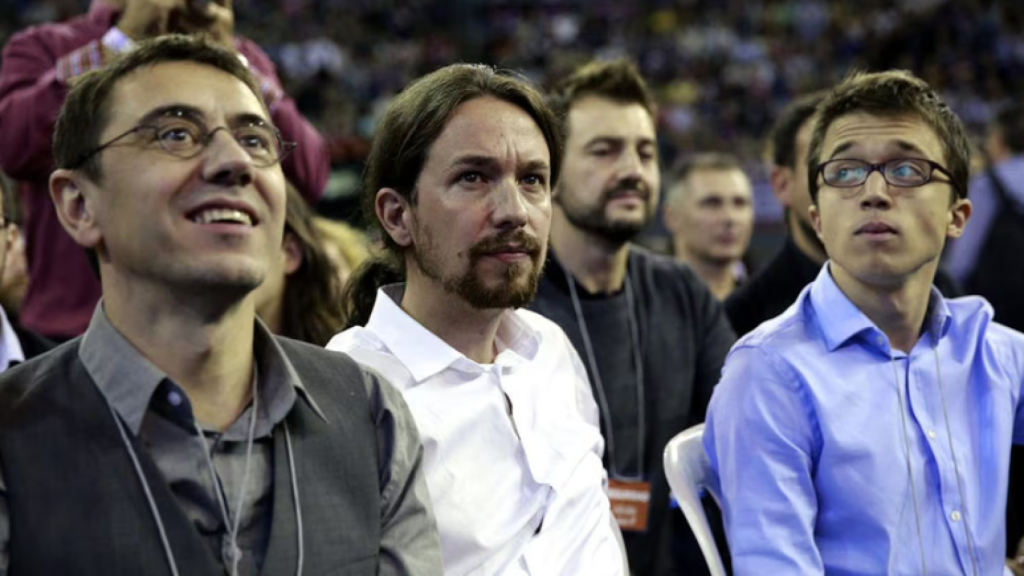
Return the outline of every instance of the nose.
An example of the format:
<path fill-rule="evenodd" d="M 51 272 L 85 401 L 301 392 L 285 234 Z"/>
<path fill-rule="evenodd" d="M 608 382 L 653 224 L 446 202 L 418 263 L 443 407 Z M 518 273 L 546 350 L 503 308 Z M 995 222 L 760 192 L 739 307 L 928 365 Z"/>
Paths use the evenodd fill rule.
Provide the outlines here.
<path fill-rule="evenodd" d="M 505 180 L 495 188 L 493 193 L 494 201 L 492 219 L 501 230 L 513 230 L 525 226 L 528 218 L 527 204 L 517 182 L 510 178 Z"/>
<path fill-rule="evenodd" d="M 888 209 L 892 203 L 892 199 L 888 184 L 880 170 L 870 173 L 863 185 L 864 193 L 861 199 L 861 205 L 862 209 Z"/>
<path fill-rule="evenodd" d="M 252 183 L 254 175 L 254 168 L 252 164 L 252 159 L 226 128 L 220 127 L 211 132 L 209 136 L 203 170 L 203 176 L 206 181 L 227 187 L 246 186 Z"/>
<path fill-rule="evenodd" d="M 638 151 L 631 147 L 626 147 L 620 156 L 618 166 L 619 177 L 623 179 L 632 179 L 639 180 L 642 174 L 643 166 L 643 162 Z"/>

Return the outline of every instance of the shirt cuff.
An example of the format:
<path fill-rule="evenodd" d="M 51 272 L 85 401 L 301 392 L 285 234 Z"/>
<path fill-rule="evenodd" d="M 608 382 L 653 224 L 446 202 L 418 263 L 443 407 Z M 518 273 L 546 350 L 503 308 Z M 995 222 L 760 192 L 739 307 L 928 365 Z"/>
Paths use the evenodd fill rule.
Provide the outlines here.
<path fill-rule="evenodd" d="M 116 26 L 109 29 L 106 34 L 102 37 L 101 44 L 115 54 L 120 54 L 129 51 L 135 47 L 136 43 L 121 30 Z"/>
<path fill-rule="evenodd" d="M 103 64 L 103 60 L 100 40 L 94 40 L 57 60 L 56 67 L 56 76 L 59 81 L 66 83 L 71 79 L 93 70 L 101 68 Z"/>

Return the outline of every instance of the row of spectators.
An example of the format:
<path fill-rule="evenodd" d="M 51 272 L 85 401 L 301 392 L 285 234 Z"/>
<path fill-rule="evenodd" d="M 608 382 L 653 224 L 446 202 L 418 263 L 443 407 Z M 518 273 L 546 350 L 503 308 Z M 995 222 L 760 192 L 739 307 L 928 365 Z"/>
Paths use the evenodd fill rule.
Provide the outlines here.
<path fill-rule="evenodd" d="M 711 0 L 653 0 L 626 3 L 606 1 L 424 0 L 397 3 L 362 0 L 250 0 L 236 5 L 237 30 L 261 45 L 277 64 L 287 90 L 331 142 L 335 164 L 363 161 L 376 119 L 390 98 L 413 78 L 452 61 L 483 61 L 512 67 L 546 86 L 591 57 L 630 55 L 637 60 L 661 104 L 660 133 L 666 153 L 714 149 L 738 152 L 754 169 L 769 122 L 793 96 L 833 84 L 850 69 L 899 67 L 913 70 L 941 92 L 975 133 L 979 133 L 1009 96 L 1024 89 L 1024 4 L 994 0 L 933 1 Z M 12 31 L 42 21 L 59 20 L 86 9 L 81 0 L 17 0 L 0 7 L 0 45 Z"/>

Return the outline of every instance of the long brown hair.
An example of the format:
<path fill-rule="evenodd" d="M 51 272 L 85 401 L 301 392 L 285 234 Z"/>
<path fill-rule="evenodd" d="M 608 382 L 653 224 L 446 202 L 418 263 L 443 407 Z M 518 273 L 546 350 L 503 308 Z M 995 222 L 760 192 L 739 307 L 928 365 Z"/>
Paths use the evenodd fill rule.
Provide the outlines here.
<path fill-rule="evenodd" d="M 476 98 L 491 97 L 510 103 L 526 112 L 541 130 L 550 151 L 552 186 L 556 185 L 562 158 L 563 142 L 559 122 L 536 88 L 509 72 L 478 64 L 457 64 L 444 67 L 415 81 L 393 100 L 381 120 L 366 164 L 362 193 L 363 212 L 371 227 L 379 229 L 383 243 L 382 252 L 366 261 L 354 273 L 344 291 L 343 304 L 347 327 L 366 324 L 375 301 L 377 289 L 382 285 L 404 280 L 404 255 L 401 249 L 385 231 L 376 217 L 375 201 L 378 191 L 385 187 L 393 189 L 415 206 L 416 200 L 415 186 L 430 149 L 460 105 Z"/>
<path fill-rule="evenodd" d="M 281 313 L 280 335 L 322 346 L 326 345 L 330 338 L 342 328 L 344 321 L 341 303 L 341 288 L 334 265 L 325 252 L 321 237 L 313 224 L 314 212 L 294 187 L 288 184 L 285 237 L 292 236 L 301 250 L 301 261 L 297 269 L 286 278 Z"/>

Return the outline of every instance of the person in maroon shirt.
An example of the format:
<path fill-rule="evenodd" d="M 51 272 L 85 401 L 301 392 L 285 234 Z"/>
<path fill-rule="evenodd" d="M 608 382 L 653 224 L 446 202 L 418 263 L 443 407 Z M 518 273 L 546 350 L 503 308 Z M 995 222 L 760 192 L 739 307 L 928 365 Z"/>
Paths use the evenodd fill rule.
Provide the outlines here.
<path fill-rule="evenodd" d="M 68 339 L 85 331 L 100 296 L 100 284 L 91 269 L 85 253 L 61 228 L 48 192 L 48 178 L 53 166 L 51 142 L 54 123 L 69 87 L 81 74 L 105 65 L 119 53 L 131 49 L 135 41 L 171 32 L 203 32 L 235 49 L 258 78 L 274 122 L 286 140 L 298 142 L 298 148 L 282 165 L 286 176 L 310 202 L 320 198 L 329 173 L 329 155 L 322 137 L 300 114 L 293 101 L 283 91 L 271 60 L 255 43 L 233 33 L 232 0 L 93 0 L 87 14 L 62 22 L 30 28 L 12 37 L 4 48 L 0 68 L 0 169 L 20 182 L 29 277 L 29 285 L 20 314 L 23 326 L 56 339 Z"/>

